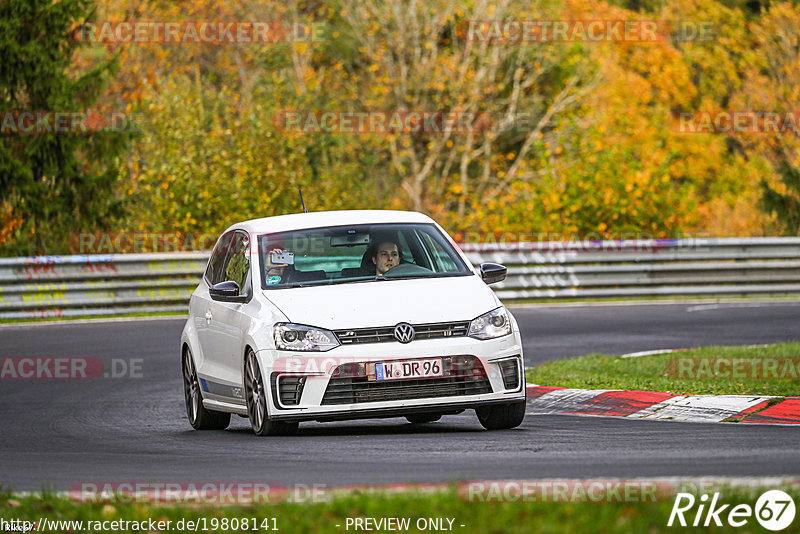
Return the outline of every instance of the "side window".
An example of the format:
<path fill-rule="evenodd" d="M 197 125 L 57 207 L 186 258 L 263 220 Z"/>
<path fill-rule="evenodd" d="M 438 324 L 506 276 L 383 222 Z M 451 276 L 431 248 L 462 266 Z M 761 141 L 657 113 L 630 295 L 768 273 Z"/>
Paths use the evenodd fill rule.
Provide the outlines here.
<path fill-rule="evenodd" d="M 227 260 L 225 264 L 225 273 L 224 280 L 229 280 L 237 282 L 241 293 L 245 293 L 245 286 L 250 266 L 249 253 L 249 239 L 247 235 L 241 232 L 236 232 L 234 236 L 230 252 L 227 256 Z"/>
<path fill-rule="evenodd" d="M 223 276 L 223 267 L 230 250 L 231 242 L 234 236 L 234 232 L 229 232 L 221 237 L 213 251 L 205 275 L 207 280 L 210 285 L 214 285 L 220 282 L 224 281 Z"/>
<path fill-rule="evenodd" d="M 439 272 L 455 272 L 459 270 L 451 255 L 443 246 L 428 233 L 423 231 L 420 236 L 426 247 L 432 256 L 432 258 L 434 265 L 434 271 Z"/>
<path fill-rule="evenodd" d="M 397 233 L 398 239 L 398 243 L 402 252 L 403 257 L 401 259 L 402 262 L 409 263 L 415 263 L 414 257 L 411 248 L 410 244 L 406 237 L 406 232 L 402 231 Z"/>

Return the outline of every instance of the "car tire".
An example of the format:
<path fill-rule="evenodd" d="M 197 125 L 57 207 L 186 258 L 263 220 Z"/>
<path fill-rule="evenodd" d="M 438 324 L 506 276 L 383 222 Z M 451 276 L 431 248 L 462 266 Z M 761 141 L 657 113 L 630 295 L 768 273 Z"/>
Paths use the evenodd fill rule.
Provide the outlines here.
<path fill-rule="evenodd" d="M 480 407 L 476 409 L 476 413 L 481 424 L 486 430 L 497 430 L 514 428 L 520 425 L 524 419 L 526 407 L 526 401 L 518 401 L 518 402 Z"/>
<path fill-rule="evenodd" d="M 267 399 L 268 389 L 265 385 L 256 354 L 253 350 L 249 349 L 245 359 L 244 380 L 245 392 L 248 414 L 251 426 L 256 435 L 263 436 L 287 436 L 296 434 L 299 424 L 276 421 L 271 421 L 268 414 Z"/>
<path fill-rule="evenodd" d="M 422 414 L 414 414 L 406 416 L 406 418 L 410 423 L 415 424 L 422 424 L 435 422 L 441 419 L 442 414 L 420 413 Z"/>
<path fill-rule="evenodd" d="M 187 416 L 192 427 L 197 430 L 223 430 L 229 426 L 231 414 L 209 410 L 203 406 L 202 394 L 193 359 L 190 350 L 187 348 L 184 352 L 182 359 L 182 369 Z"/>

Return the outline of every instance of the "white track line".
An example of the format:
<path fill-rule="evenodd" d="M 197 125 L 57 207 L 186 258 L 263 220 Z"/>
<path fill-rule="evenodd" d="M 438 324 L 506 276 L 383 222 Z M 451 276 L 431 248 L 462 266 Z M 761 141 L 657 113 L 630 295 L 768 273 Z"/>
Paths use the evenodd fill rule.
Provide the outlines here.
<path fill-rule="evenodd" d="M 796 305 L 797 301 L 778 301 L 772 302 L 767 301 L 763 302 L 731 302 L 727 303 L 723 302 L 711 304 L 704 304 L 687 307 L 686 312 L 691 313 L 695 312 L 731 308 L 756 308 L 777 306 L 786 305 Z"/>
<path fill-rule="evenodd" d="M 689 350 L 685 348 L 673 348 L 671 349 L 658 349 L 627 353 L 620 356 L 622 358 L 634 358 L 655 355 L 665 354 L 683 351 Z"/>

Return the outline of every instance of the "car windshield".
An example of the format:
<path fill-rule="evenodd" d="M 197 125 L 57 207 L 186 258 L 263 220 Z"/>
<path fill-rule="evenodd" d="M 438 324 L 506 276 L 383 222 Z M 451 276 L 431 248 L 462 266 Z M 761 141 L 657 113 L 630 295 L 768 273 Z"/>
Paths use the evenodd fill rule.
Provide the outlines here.
<path fill-rule="evenodd" d="M 472 275 L 471 271 L 439 229 L 434 224 L 372 224 L 308 229 L 259 235 L 258 244 L 263 288 L 270 289 L 367 281 L 388 281 L 401 279 Z"/>

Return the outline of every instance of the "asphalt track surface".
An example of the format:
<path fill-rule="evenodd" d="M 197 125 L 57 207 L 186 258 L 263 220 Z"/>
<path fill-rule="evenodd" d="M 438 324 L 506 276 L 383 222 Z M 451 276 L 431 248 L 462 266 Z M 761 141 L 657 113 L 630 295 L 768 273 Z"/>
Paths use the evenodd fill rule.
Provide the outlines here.
<path fill-rule="evenodd" d="M 800 476 L 800 428 L 784 426 L 685 423 L 571 416 L 529 416 L 520 428 L 501 432 L 483 432 L 473 412 L 446 417 L 436 424 L 415 426 L 402 419 L 368 420 L 324 424 L 304 423 L 295 437 L 259 438 L 251 433 L 247 420 L 234 416 L 227 431 L 196 432 L 186 422 L 177 349 L 182 320 L 0 327 L 0 357 L 29 356 L 80 356 L 101 358 L 108 369 L 112 358 L 142 358 L 141 378 L 78 380 L 0 380 L 0 485 L 17 490 L 66 489 L 81 482 L 256 482 L 260 483 L 347 485 L 474 480 L 623 477 L 756 476 Z M 518 308 L 514 312 L 523 329 L 528 363 L 594 352 L 613 353 L 715 344 L 766 343 L 799 339 L 800 302 L 725 304 L 710 308 L 687 304 Z"/>

